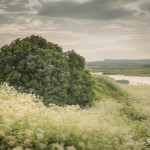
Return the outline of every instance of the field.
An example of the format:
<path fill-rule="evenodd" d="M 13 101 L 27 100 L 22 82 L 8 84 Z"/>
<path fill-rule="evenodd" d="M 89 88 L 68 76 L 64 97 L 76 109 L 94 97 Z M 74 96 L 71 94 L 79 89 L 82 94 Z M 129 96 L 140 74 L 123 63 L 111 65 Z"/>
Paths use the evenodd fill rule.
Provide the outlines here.
<path fill-rule="evenodd" d="M 117 74 L 129 76 L 145 76 L 150 77 L 150 68 L 146 68 L 142 67 L 147 63 L 148 64 L 150 64 L 150 60 L 139 60 L 135 61 L 129 60 L 124 61 L 122 60 L 105 60 L 107 61 L 91 62 L 87 62 L 86 66 L 88 70 L 89 69 L 92 72 L 103 72 L 103 74 Z"/>
<path fill-rule="evenodd" d="M 140 86 L 122 85 L 117 83 L 113 80 L 102 76 L 95 76 L 96 85 L 95 89 L 96 99 L 92 107 L 82 109 L 78 106 L 73 106 L 59 107 L 52 104 L 48 107 L 44 106 L 41 101 L 37 99 L 34 95 L 28 94 L 20 94 L 11 87 L 6 84 L 0 85 L 0 149 L 3 150 L 43 150 L 111 150 L 149 150 L 150 146 L 147 141 L 150 137 L 150 130 L 149 126 L 150 122 L 150 86 Z"/>
<path fill-rule="evenodd" d="M 103 72 L 103 74 L 108 75 L 116 75 L 116 74 L 128 76 L 141 76 L 150 77 L 150 69 L 148 68 L 138 68 L 136 69 L 132 68 L 134 69 L 130 68 L 132 69 L 126 68 L 90 68 L 88 69 L 92 72 Z"/>

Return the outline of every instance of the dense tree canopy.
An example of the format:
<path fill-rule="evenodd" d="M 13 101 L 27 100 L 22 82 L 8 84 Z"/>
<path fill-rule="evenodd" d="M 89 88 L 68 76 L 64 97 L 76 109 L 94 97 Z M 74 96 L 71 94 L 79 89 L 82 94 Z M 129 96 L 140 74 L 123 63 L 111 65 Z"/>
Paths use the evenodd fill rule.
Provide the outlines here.
<path fill-rule="evenodd" d="M 69 98 L 68 103 L 71 104 L 76 104 L 85 105 L 89 102 L 93 100 L 94 95 L 93 90 L 93 85 L 94 83 L 88 70 L 85 70 L 85 61 L 83 57 L 73 51 L 69 51 L 65 53 L 67 60 L 67 62 L 69 66 L 69 82 L 67 90 L 68 100 Z"/>
<path fill-rule="evenodd" d="M 89 103 L 93 98 L 94 94 L 93 89 L 93 85 L 94 83 L 89 72 L 85 68 L 85 62 L 84 58 L 77 54 L 73 51 L 68 51 L 70 52 L 63 53 L 62 48 L 55 44 L 48 42 L 41 37 L 32 35 L 32 36 L 26 38 L 21 40 L 19 39 L 16 40 L 9 45 L 3 46 L 0 50 L 0 82 L 8 82 L 18 90 L 23 89 L 24 92 L 31 92 L 42 97 L 45 104 L 54 103 L 59 105 L 70 104 L 78 104 L 84 106 Z"/>

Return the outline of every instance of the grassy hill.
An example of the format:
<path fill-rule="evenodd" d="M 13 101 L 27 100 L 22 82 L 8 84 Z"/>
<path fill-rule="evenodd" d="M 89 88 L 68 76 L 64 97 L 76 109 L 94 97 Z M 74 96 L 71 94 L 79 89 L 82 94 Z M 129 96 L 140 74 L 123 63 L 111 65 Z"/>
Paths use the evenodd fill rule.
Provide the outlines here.
<path fill-rule="evenodd" d="M 42 102 L 33 95 L 29 94 L 20 94 L 11 87 L 6 84 L 0 85 L 0 149 L 3 150 L 9 149 L 18 150 L 88 150 L 138 150 L 148 150 L 150 145 L 148 145 L 147 140 L 150 136 L 150 130 L 149 126 L 150 122 L 150 103 L 149 99 L 150 95 L 150 86 L 139 86 L 123 85 L 117 84 L 114 80 L 101 76 L 102 77 L 95 76 L 96 88 L 95 86 L 96 99 L 92 107 L 82 109 L 78 106 L 73 106 L 59 107 L 52 104 L 48 107 L 44 106 Z"/>

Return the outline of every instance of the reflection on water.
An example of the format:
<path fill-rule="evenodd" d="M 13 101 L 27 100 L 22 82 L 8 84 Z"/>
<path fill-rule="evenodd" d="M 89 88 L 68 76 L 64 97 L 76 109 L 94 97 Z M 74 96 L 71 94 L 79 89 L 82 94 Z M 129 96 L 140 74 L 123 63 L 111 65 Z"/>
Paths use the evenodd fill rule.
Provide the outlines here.
<path fill-rule="evenodd" d="M 150 77 L 143 77 L 129 76 L 115 75 L 106 75 L 116 80 L 124 80 L 122 79 L 130 81 L 130 84 L 138 85 L 141 84 L 146 84 L 150 85 Z"/>
<path fill-rule="evenodd" d="M 112 78 L 116 80 L 126 80 L 130 81 L 130 84 L 138 85 L 145 84 L 150 85 L 150 77 L 144 77 L 130 76 L 116 75 L 105 75 Z M 91 74 L 102 75 L 102 72 L 97 72 L 99 73 L 93 73 Z"/>

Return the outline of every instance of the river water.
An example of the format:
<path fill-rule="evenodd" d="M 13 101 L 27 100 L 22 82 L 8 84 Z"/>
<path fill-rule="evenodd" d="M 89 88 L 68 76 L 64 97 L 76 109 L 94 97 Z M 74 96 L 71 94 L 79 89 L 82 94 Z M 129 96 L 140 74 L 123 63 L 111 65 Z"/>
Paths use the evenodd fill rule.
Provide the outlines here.
<path fill-rule="evenodd" d="M 116 75 L 105 75 L 112 78 L 116 80 L 126 80 L 130 81 L 130 84 L 135 85 L 140 85 L 145 84 L 150 85 L 150 77 L 145 77 L 131 76 Z M 102 72 L 97 72 L 99 73 L 93 73 L 91 74 L 102 75 Z"/>

